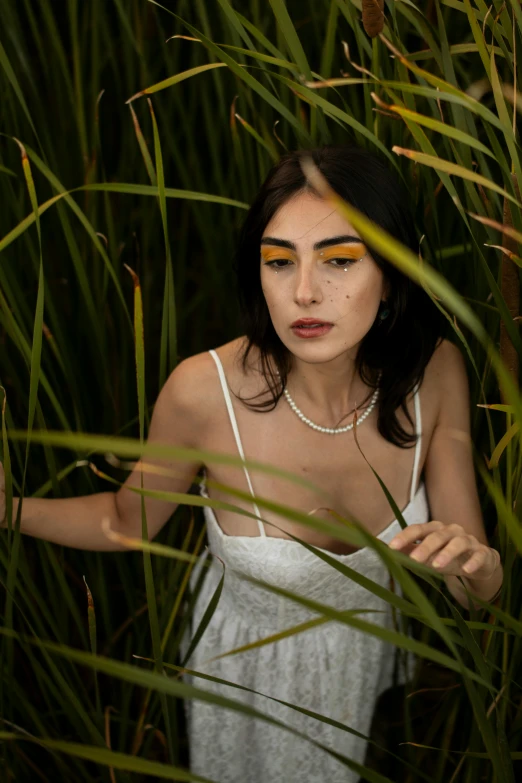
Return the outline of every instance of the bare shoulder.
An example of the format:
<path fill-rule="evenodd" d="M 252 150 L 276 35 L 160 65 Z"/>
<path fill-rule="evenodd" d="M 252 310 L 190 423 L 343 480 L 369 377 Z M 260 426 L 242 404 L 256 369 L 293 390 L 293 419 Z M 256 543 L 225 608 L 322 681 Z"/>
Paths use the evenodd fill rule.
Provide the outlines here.
<path fill-rule="evenodd" d="M 435 376 L 441 378 L 449 374 L 450 375 L 456 371 L 465 371 L 465 362 L 462 352 L 459 347 L 448 339 L 445 338 L 440 340 L 428 364 L 431 373 Z"/>
<path fill-rule="evenodd" d="M 465 359 L 461 349 L 448 339 L 443 339 L 437 347 L 426 369 L 426 374 L 429 378 L 429 384 L 437 402 L 437 425 L 452 426 L 456 421 L 460 421 L 463 429 L 469 429 L 469 382 Z"/>
<path fill-rule="evenodd" d="M 186 426 L 191 428 L 197 441 L 197 433 L 210 424 L 217 413 L 222 411 L 223 397 L 216 363 L 208 350 L 182 360 L 170 374 L 160 394 L 165 399 L 167 406 L 176 411 L 176 418 L 184 417 Z M 245 339 L 241 337 L 214 349 L 223 367 L 227 381 L 230 385 L 240 383 L 241 365 L 240 358 Z"/>

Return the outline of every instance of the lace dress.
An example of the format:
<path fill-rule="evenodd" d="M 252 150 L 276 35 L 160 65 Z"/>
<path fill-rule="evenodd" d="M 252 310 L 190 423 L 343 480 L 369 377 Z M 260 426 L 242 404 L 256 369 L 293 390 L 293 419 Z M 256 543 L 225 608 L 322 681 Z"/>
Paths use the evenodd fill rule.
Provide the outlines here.
<path fill-rule="evenodd" d="M 367 741 L 265 697 L 271 696 L 332 718 L 364 735 L 368 735 L 375 703 L 381 692 L 393 684 L 395 652 L 391 645 L 346 625 L 331 621 L 267 645 L 206 663 L 212 657 L 319 616 L 310 609 L 245 580 L 245 574 L 341 610 L 358 609 L 379 611 L 359 614 L 360 618 L 385 627 L 393 627 L 390 606 L 340 573 L 296 541 L 267 535 L 259 518 L 259 537 L 224 534 L 211 507 L 204 508 L 211 560 L 192 614 L 192 627 L 184 635 L 180 653 L 184 658 L 193 631 L 197 628 L 223 574 L 222 560 L 226 567 L 223 589 L 213 617 L 185 665 L 189 668 L 248 687 L 261 695 L 184 674 L 184 681 L 233 700 L 242 701 L 360 764 L 364 763 Z M 196 699 L 185 700 L 189 742 L 191 772 L 221 783 L 357 783 L 360 776 L 323 749 L 281 727 Z M 383 586 L 389 588 L 389 573 L 376 553 L 368 546 L 346 555 L 315 547 Z M 402 513 L 408 524 L 428 522 L 429 510 L 424 481 L 414 493 L 420 456 L 420 436 L 416 445 L 409 503 Z M 229 416 L 241 458 L 244 453 L 223 368 L 216 352 L 210 351 L 217 366 Z M 376 537 L 389 542 L 402 529 L 396 519 Z M 417 389 L 414 396 L 416 431 L 421 436 L 420 401 Z M 203 552 L 191 575 L 190 584 L 194 588 L 207 553 Z M 248 471 L 244 468 L 256 516 L 261 517 Z M 410 677 L 411 658 L 406 672 L 400 668 L 398 683 Z M 203 484 L 200 494 L 209 497 Z"/>

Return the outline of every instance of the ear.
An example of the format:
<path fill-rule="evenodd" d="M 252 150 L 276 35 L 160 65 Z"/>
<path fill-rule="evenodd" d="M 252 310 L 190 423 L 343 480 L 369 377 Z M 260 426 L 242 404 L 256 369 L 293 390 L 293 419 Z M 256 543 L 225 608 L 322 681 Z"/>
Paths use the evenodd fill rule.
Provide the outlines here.
<path fill-rule="evenodd" d="M 382 301 L 387 303 L 388 305 L 391 294 L 391 286 L 388 279 L 386 277 L 384 280 L 382 296 Z"/>

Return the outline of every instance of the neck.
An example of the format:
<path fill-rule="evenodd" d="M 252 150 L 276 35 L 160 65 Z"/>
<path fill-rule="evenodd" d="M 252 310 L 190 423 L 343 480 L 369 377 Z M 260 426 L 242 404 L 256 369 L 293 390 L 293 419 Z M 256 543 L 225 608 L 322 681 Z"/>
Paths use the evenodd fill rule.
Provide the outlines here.
<path fill-rule="evenodd" d="M 313 419 L 314 411 L 322 421 L 330 421 L 334 427 L 339 421 L 357 407 L 366 406 L 373 391 L 370 387 L 363 383 L 356 369 L 354 359 L 346 354 L 329 362 L 317 364 L 307 363 L 294 357 L 287 381 L 287 387 L 296 404 L 301 408 L 305 408 L 308 416 Z"/>

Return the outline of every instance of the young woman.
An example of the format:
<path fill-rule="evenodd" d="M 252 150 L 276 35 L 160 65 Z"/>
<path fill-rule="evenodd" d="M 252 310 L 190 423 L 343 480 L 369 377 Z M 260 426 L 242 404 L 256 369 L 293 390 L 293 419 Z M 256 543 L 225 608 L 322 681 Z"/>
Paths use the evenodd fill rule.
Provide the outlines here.
<path fill-rule="evenodd" d="M 229 343 L 181 362 L 166 382 L 155 405 L 148 441 L 233 453 L 298 474 L 331 496 L 330 508 L 349 519 L 355 517 L 373 536 L 444 573 L 447 587 L 459 605 L 469 607 L 459 576 L 474 596 L 490 601 L 503 581 L 499 554 L 488 546 L 477 493 L 469 433 L 469 391 L 464 361 L 457 347 L 441 337 L 440 314 L 425 292 L 362 241 L 356 230 L 308 185 L 301 167 L 302 155 L 309 155 L 337 193 L 417 253 L 418 245 L 405 193 L 379 158 L 357 147 L 328 147 L 285 155 L 270 172 L 248 214 L 241 234 L 236 264 L 245 317 L 244 335 Z M 390 627 L 389 605 L 299 543 L 304 541 L 378 584 L 389 587 L 389 572 L 371 546 L 355 549 L 340 540 L 289 520 L 256 504 L 257 495 L 333 522 L 322 494 L 263 472 L 216 464 L 170 462 L 170 475 L 143 474 L 146 489 L 186 492 L 202 467 L 209 482 L 200 489 L 204 497 L 235 504 L 240 512 L 204 507 L 210 553 L 204 551 L 191 576 L 191 588 L 200 588 L 182 647 L 183 666 L 252 689 L 244 690 L 185 675 L 194 685 L 245 703 L 362 764 L 376 697 L 392 682 L 394 660 L 389 648 L 376 637 L 339 623 L 320 624 L 263 646 L 208 662 L 210 658 L 317 617 L 312 609 L 252 583 L 250 576 L 342 611 L 358 609 L 363 620 Z M 225 783 L 355 781 L 360 777 L 319 746 L 278 726 L 193 699 L 187 705 L 192 772 Z M 112 528 L 141 537 L 140 495 L 126 490 L 140 486 L 140 461 L 120 491 L 62 500 L 24 499 L 22 513 L 22 532 L 71 546 L 106 550 L 122 548 L 104 536 L 100 519 L 109 517 Z M 174 503 L 146 498 L 149 535 L 154 537 L 174 512 Z M 217 608 L 198 643 L 187 658 L 190 641 L 224 573 L 225 577 Z M 402 530 L 368 463 L 383 478 L 409 526 Z M 289 708 L 281 700 L 324 715 L 356 731 L 351 733 Z M 222 485 L 229 484 L 251 495 L 251 503 L 229 496 Z M 357 443 L 353 431 L 353 411 L 357 407 Z"/>

